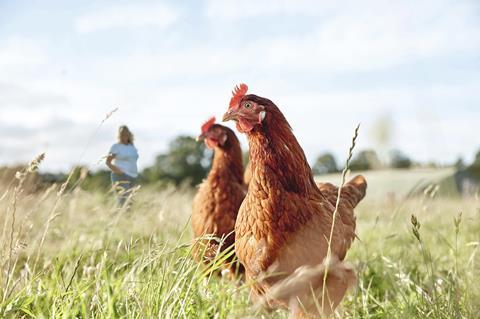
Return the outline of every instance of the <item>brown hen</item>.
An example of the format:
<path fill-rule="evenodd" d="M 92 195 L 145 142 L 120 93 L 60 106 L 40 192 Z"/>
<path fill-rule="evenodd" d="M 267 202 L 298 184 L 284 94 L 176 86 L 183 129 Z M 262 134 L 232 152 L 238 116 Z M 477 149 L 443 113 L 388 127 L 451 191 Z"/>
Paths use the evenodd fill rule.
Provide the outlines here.
<path fill-rule="evenodd" d="M 192 229 L 197 242 L 193 250 L 195 258 L 199 260 L 203 258 L 203 262 L 208 263 L 227 249 L 233 249 L 234 239 L 234 226 L 239 208 L 246 194 L 246 187 L 243 181 L 243 171 L 242 154 L 239 142 L 235 134 L 231 129 L 215 123 L 215 119 L 213 118 L 202 126 L 202 132 L 198 139 L 204 140 L 207 146 L 214 150 L 214 155 L 212 167 L 205 181 L 201 184 L 193 202 L 192 219 Z M 243 272 L 243 267 L 236 260 L 235 256 L 230 256 L 222 268 L 232 275 Z"/>
<path fill-rule="evenodd" d="M 253 280 L 252 292 L 270 306 L 280 306 L 289 307 L 295 317 L 314 317 L 332 313 L 342 299 L 348 288 L 355 280 L 354 272 L 343 260 L 355 237 L 355 218 L 353 210 L 365 195 L 366 181 L 362 176 L 358 176 L 344 186 L 342 190 L 338 213 L 335 220 L 331 245 L 331 259 L 325 262 L 337 196 L 335 187 L 330 184 L 321 184 L 324 194 L 315 183 L 311 169 L 308 164 L 304 152 L 297 141 L 288 122 L 275 104 L 270 100 L 251 94 L 247 95 L 247 86 L 243 84 L 234 90 L 229 109 L 223 120 L 236 120 L 239 132 L 246 133 L 249 142 L 252 177 L 247 195 L 239 211 L 235 228 L 236 235 L 235 244 L 236 254 L 246 270 L 247 279 Z"/>
<path fill-rule="evenodd" d="M 251 163 L 249 161 L 245 169 L 244 177 L 244 181 L 247 186 L 249 185 L 252 177 L 251 167 Z"/>

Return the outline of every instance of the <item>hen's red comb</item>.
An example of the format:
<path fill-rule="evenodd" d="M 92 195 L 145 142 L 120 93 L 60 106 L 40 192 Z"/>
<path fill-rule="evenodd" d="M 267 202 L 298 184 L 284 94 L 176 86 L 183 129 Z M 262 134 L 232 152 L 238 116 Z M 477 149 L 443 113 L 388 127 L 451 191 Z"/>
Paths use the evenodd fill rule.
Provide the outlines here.
<path fill-rule="evenodd" d="M 244 97 L 248 90 L 248 86 L 246 84 L 242 83 L 241 84 L 236 86 L 232 92 L 232 97 L 229 105 L 229 109 L 234 107 L 238 105 L 241 99 Z"/>
<path fill-rule="evenodd" d="M 210 128 L 210 127 L 214 125 L 216 121 L 216 118 L 214 117 L 212 117 L 204 123 L 201 127 L 201 131 L 202 133 L 206 133 Z"/>

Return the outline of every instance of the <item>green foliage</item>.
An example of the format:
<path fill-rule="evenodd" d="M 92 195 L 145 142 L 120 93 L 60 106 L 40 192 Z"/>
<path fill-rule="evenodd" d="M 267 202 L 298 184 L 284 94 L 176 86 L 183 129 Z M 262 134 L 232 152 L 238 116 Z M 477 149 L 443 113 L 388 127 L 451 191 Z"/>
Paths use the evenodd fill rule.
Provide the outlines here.
<path fill-rule="evenodd" d="M 454 166 L 457 171 L 464 170 L 466 168 L 463 158 L 460 157 L 455 161 Z"/>
<path fill-rule="evenodd" d="M 463 160 L 461 163 L 457 163 L 456 166 L 457 170 L 453 177 L 456 187 L 459 193 L 464 194 L 478 194 L 480 187 L 480 150 L 476 154 L 475 158 L 471 165 L 467 167 L 463 164 Z"/>
<path fill-rule="evenodd" d="M 170 184 L 178 185 L 186 183 L 191 186 L 197 185 L 204 179 L 208 172 L 211 165 L 211 160 L 212 156 L 211 151 L 207 150 L 204 143 L 199 143 L 193 138 L 189 136 L 179 136 L 170 142 L 168 150 L 164 153 L 158 155 L 153 165 L 144 169 L 139 178 L 139 182 L 144 185 L 153 184 L 163 187 Z M 80 166 L 73 168 L 69 183 L 67 186 L 67 190 L 80 185 L 82 189 L 94 191 L 99 190 L 106 191 L 111 188 L 111 184 L 110 171 L 104 169 L 93 172 L 89 170 L 85 167 Z M 47 186 L 56 183 L 63 183 L 67 180 L 68 175 L 62 173 L 58 174 L 44 173 L 39 175 L 42 182 Z M 3 175 L 11 179 L 15 173 L 15 169 L 0 169 L 0 181 Z"/>
<path fill-rule="evenodd" d="M 358 153 L 352 160 L 350 166 L 351 171 L 368 170 L 375 169 L 380 167 L 380 161 L 375 151 L 373 150 L 363 150 Z"/>
<path fill-rule="evenodd" d="M 198 143 L 194 138 L 187 136 L 179 136 L 170 143 L 168 151 L 166 153 L 158 155 L 153 166 L 146 169 L 142 172 L 142 177 L 145 182 L 149 182 L 166 181 L 178 185 L 187 181 L 192 186 L 199 184 L 204 179 L 208 172 L 211 162 L 211 153 L 207 151 L 204 143 Z"/>
<path fill-rule="evenodd" d="M 82 188 L 89 190 L 107 190 L 111 188 L 111 172 L 108 170 L 99 170 L 95 172 L 89 172 L 87 177 L 86 177 L 84 182 L 82 184 Z"/>
<path fill-rule="evenodd" d="M 72 169 L 71 174 L 70 180 L 67 186 L 67 190 L 72 189 L 78 186 L 85 190 L 94 191 L 108 191 L 111 187 L 111 172 L 108 170 L 100 170 L 93 172 L 88 170 L 88 168 L 81 166 L 79 166 Z M 56 174 L 48 173 L 40 174 L 41 182 L 46 185 L 50 185 L 58 183 L 61 184 L 67 181 L 68 175 L 61 173 Z"/>
<path fill-rule="evenodd" d="M 478 151 L 476 152 L 478 153 L 476 153 L 474 161 L 472 165 L 476 166 L 480 166 L 480 150 Z"/>
<path fill-rule="evenodd" d="M 412 162 L 410 158 L 399 150 L 394 150 L 390 152 L 390 166 L 391 168 L 395 168 L 406 169 L 411 167 L 412 166 Z"/>
<path fill-rule="evenodd" d="M 473 162 L 467 169 L 468 172 L 476 177 L 480 179 L 480 149 L 476 154 Z"/>
<path fill-rule="evenodd" d="M 336 160 L 333 154 L 329 153 L 324 153 L 317 158 L 312 168 L 313 171 L 315 175 L 320 175 L 325 174 L 334 173 L 338 172 L 338 168 Z"/>

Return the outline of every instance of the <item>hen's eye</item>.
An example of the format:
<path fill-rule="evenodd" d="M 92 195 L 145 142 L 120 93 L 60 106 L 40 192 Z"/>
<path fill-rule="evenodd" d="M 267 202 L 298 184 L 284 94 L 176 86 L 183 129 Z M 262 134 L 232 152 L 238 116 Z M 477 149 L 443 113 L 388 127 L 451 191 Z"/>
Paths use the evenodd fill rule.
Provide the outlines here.
<path fill-rule="evenodd" d="M 244 107 L 248 109 L 252 107 L 252 104 L 250 102 L 246 102 L 244 105 Z"/>

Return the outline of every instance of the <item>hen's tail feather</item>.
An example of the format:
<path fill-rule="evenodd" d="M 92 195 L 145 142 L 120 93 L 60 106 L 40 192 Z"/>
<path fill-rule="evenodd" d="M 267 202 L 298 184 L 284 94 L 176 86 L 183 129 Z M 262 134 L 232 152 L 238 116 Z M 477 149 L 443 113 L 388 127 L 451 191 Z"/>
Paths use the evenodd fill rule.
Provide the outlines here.
<path fill-rule="evenodd" d="M 347 197 L 351 204 L 352 208 L 355 208 L 361 200 L 365 197 L 366 193 L 367 185 L 366 179 L 361 175 L 357 175 L 351 180 L 343 187 L 342 192 L 345 192 L 345 194 L 350 196 Z"/>
<path fill-rule="evenodd" d="M 345 238 L 348 243 L 348 248 L 355 238 L 356 220 L 354 213 L 354 209 L 363 198 L 365 197 L 367 185 L 365 178 L 359 174 L 343 186 L 341 194 L 341 198 L 339 204 L 338 214 L 344 226 Z M 338 195 L 338 187 L 329 183 L 318 183 L 317 185 L 325 198 L 335 207 Z M 341 257 L 343 259 L 343 254 Z"/>
<path fill-rule="evenodd" d="M 358 175 L 343 186 L 341 196 L 341 203 L 346 202 L 351 209 L 355 208 L 358 204 L 366 195 L 367 183 L 365 179 L 362 175 Z M 317 183 L 317 186 L 320 190 L 324 196 L 331 204 L 335 206 L 336 204 L 338 192 L 338 187 L 330 183 Z"/>

